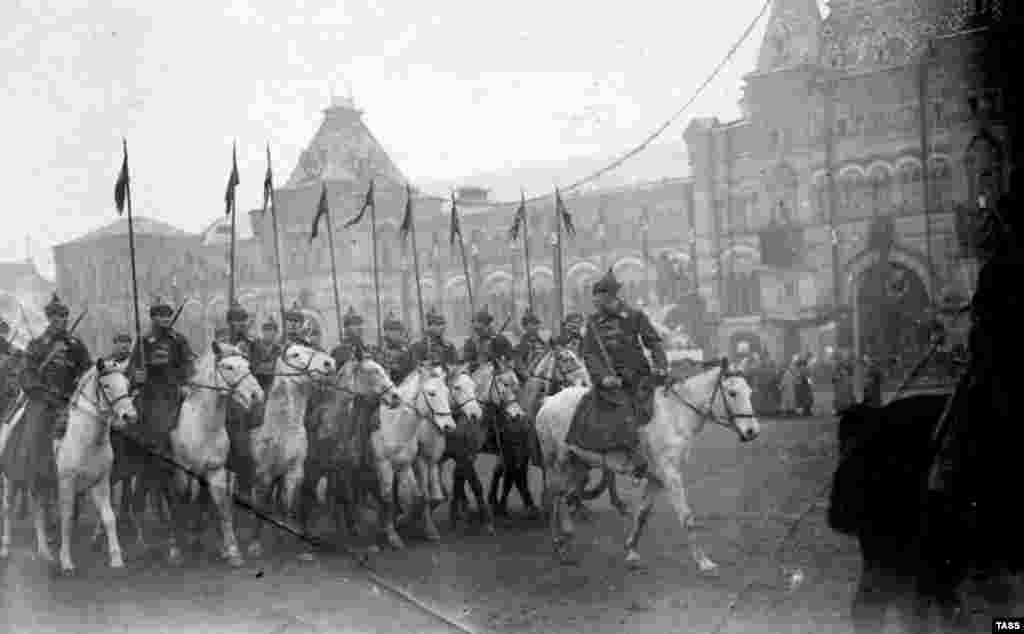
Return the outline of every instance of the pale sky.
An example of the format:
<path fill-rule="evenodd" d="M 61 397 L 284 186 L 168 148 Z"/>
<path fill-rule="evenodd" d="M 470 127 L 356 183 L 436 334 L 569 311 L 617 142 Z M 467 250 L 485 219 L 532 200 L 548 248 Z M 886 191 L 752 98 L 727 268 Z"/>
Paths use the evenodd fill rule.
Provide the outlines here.
<path fill-rule="evenodd" d="M 282 183 L 317 127 L 332 94 L 352 94 L 371 129 L 400 168 L 418 185 L 472 181 L 473 173 L 570 156 L 616 154 L 637 144 L 685 101 L 757 13 L 763 0 L 584 2 L 578 0 L 498 2 L 364 0 L 360 2 L 252 0 L 210 1 L 8 0 L 0 5 L 0 68 L 8 86 L 2 121 L 4 187 L 7 199 L 0 260 L 26 257 L 25 235 L 44 274 L 53 275 L 50 247 L 116 219 L 112 192 L 121 157 L 120 137 L 128 137 L 135 212 L 196 232 L 221 214 L 233 138 L 238 140 L 240 173 L 239 211 L 260 206 L 265 142 L 273 150 L 276 181 Z M 662 141 L 682 144 L 681 132 L 691 116 L 737 117 L 742 76 L 753 69 L 766 17 L 735 59 Z"/>

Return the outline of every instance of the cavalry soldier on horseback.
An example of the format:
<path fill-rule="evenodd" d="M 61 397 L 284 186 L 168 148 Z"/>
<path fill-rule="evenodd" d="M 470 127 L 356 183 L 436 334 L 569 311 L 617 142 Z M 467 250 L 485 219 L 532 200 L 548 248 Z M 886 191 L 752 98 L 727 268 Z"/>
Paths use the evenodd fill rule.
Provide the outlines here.
<path fill-rule="evenodd" d="M 137 428 L 143 442 L 163 455 L 170 455 L 170 432 L 177 426 L 179 410 L 187 388 L 187 384 L 193 373 L 195 356 L 185 336 L 171 328 L 174 309 L 158 297 L 150 307 L 151 332 L 141 340 L 143 366 L 139 366 L 139 358 L 136 354 L 131 360 L 128 375 L 140 389 L 137 409 L 140 414 L 140 423 Z M 166 468 L 159 461 L 143 460 L 144 469 L 152 478 L 165 477 Z"/>
<path fill-rule="evenodd" d="M 543 340 L 539 334 L 541 321 L 531 310 L 527 310 L 521 319 L 521 323 L 524 332 L 514 352 L 516 371 L 522 381 L 525 381 L 533 364 L 549 350 L 549 344 Z"/>
<path fill-rule="evenodd" d="M 27 400 L 22 419 L 11 432 L 0 459 L 0 469 L 12 482 L 25 483 L 37 488 L 53 488 L 56 483 L 56 467 L 53 440 L 62 438 L 66 429 L 69 399 L 76 387 L 77 380 L 88 370 L 91 363 L 90 355 L 83 341 L 68 333 L 67 324 L 70 309 L 54 294 L 44 310 L 50 324 L 41 335 L 30 342 L 25 354 L 25 363 L 18 380 Z"/>
<path fill-rule="evenodd" d="M 6 407 L 15 400 L 18 395 L 18 376 L 24 363 L 24 351 L 12 344 L 8 338 L 11 330 L 7 321 L 0 318 L 0 418 L 0 426 L 7 417 Z"/>
<path fill-rule="evenodd" d="M 241 486 L 247 490 L 251 477 L 252 465 L 250 431 L 263 423 L 263 408 L 252 411 L 243 410 L 233 399 L 229 399 L 225 421 L 229 439 L 229 452 L 226 467 L 237 475 Z M 233 301 L 226 315 L 228 330 L 226 342 L 237 347 L 242 354 L 251 359 L 256 346 L 256 341 L 248 335 L 249 314 L 245 308 L 236 301 Z"/>
<path fill-rule="evenodd" d="M 505 336 L 500 333 L 495 333 L 493 327 L 494 319 L 485 306 L 475 315 L 473 325 L 474 333 L 466 341 L 463 348 L 463 361 L 469 363 L 471 372 L 475 371 L 480 365 L 511 356 L 513 348 L 511 344 Z"/>
<path fill-rule="evenodd" d="M 331 353 L 339 369 L 347 362 L 354 357 L 373 353 L 363 340 L 363 318 L 355 312 L 354 308 L 350 306 L 343 319 L 343 326 L 344 334 L 340 344 L 333 349 Z"/>
<path fill-rule="evenodd" d="M 297 302 L 294 302 L 292 306 L 285 314 L 285 336 L 286 342 L 311 347 L 310 343 L 306 338 L 303 329 L 305 318 Z"/>
<path fill-rule="evenodd" d="M 270 387 L 273 383 L 276 361 L 282 350 L 281 344 L 277 341 L 278 333 L 278 325 L 270 316 L 261 328 L 262 338 L 253 344 L 251 356 L 251 367 L 254 375 L 257 379 L 265 393 L 269 394 Z"/>
<path fill-rule="evenodd" d="M 596 388 L 586 394 L 577 409 L 566 440 L 569 444 L 588 451 L 601 452 L 624 450 L 631 456 L 635 477 L 644 477 L 647 466 L 637 446 L 639 441 L 638 429 L 648 423 L 653 413 L 653 396 L 656 383 L 667 375 L 667 360 L 660 337 L 644 312 L 626 305 L 618 296 L 621 286 L 611 270 L 593 286 L 593 300 L 596 312 L 589 318 L 582 346 L 584 361 Z M 643 348 L 649 351 L 654 367 L 648 361 Z"/>
<path fill-rule="evenodd" d="M 446 323 L 444 316 L 438 313 L 434 308 L 426 315 L 427 331 L 421 340 L 413 344 L 410 348 L 411 366 L 418 367 L 423 361 L 448 367 L 454 367 L 458 362 L 458 353 L 454 344 L 444 338 L 444 334 Z"/>
<path fill-rule="evenodd" d="M 226 316 L 229 332 L 227 342 L 238 347 L 243 354 L 248 357 L 252 357 L 252 352 L 255 341 L 248 333 L 248 329 L 249 315 L 245 308 L 235 301 L 228 310 Z"/>
<path fill-rule="evenodd" d="M 410 348 L 404 339 L 404 326 L 390 310 L 383 323 L 384 342 L 380 354 L 381 365 L 388 371 L 393 382 L 399 384 L 411 373 L 414 367 L 411 360 Z"/>
<path fill-rule="evenodd" d="M 113 349 L 107 359 L 116 363 L 121 364 L 129 360 L 131 356 L 133 339 L 130 334 L 123 332 L 119 332 L 113 338 Z"/>

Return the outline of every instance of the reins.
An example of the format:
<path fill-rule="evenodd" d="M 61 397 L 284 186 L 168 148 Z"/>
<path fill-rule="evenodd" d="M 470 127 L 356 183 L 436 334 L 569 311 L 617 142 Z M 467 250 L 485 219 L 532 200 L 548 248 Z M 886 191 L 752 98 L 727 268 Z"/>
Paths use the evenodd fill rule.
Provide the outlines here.
<path fill-rule="evenodd" d="M 672 379 L 664 387 L 664 391 L 672 396 L 677 400 L 691 409 L 700 416 L 702 420 L 710 420 L 724 428 L 739 432 L 740 430 L 737 420 L 755 418 L 754 414 L 739 413 L 733 412 L 725 396 L 723 384 L 724 379 L 742 375 L 734 372 L 729 372 L 722 370 L 715 380 L 715 384 L 706 407 L 702 408 L 690 402 L 673 389 L 676 384 L 682 384 L 683 382 Z M 714 413 L 715 398 L 720 395 L 725 414 L 725 420 Z"/>

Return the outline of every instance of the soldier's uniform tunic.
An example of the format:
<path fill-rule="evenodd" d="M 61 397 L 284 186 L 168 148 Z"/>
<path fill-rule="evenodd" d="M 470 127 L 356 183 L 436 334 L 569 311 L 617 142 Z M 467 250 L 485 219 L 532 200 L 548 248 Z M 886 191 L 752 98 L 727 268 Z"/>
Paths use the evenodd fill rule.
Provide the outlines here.
<path fill-rule="evenodd" d="M 468 363 L 470 372 L 474 371 L 482 364 L 489 363 L 498 359 L 511 357 L 514 348 L 503 334 L 493 332 L 488 329 L 482 333 L 478 331 L 473 333 L 466 341 L 463 348 L 462 360 Z M 485 308 L 477 313 L 474 319 L 474 323 L 489 326 L 493 321 L 493 316 L 489 314 Z"/>
<path fill-rule="evenodd" d="M 146 363 L 146 379 L 142 385 L 137 400 L 137 409 L 140 414 L 140 424 L 135 427 L 137 436 L 158 451 L 167 455 L 170 451 L 169 432 L 176 427 L 181 403 L 181 389 L 193 374 L 194 355 L 185 336 L 171 329 L 165 330 L 155 328 L 142 341 L 142 353 Z M 133 375 L 139 360 L 136 355 L 132 360 L 128 373 L 129 377 Z"/>
<path fill-rule="evenodd" d="M 392 380 L 396 385 L 402 382 L 411 373 L 415 366 L 411 362 L 410 346 L 400 342 L 396 342 L 386 341 L 379 354 L 381 364 L 389 373 Z"/>
<path fill-rule="evenodd" d="M 282 345 L 276 341 L 266 343 L 261 340 L 255 342 L 252 347 L 252 352 L 250 356 L 250 368 L 263 389 L 267 397 L 269 393 L 274 378 L 276 363 L 282 352 Z"/>
<path fill-rule="evenodd" d="M 252 459 L 250 431 L 260 426 L 263 421 L 264 408 L 254 408 L 250 411 L 245 410 L 233 399 L 229 399 L 227 406 L 226 426 L 230 441 L 230 446 L 226 467 L 239 476 L 244 485 L 248 485 L 252 468 Z M 232 326 L 227 338 L 228 343 L 237 347 L 241 353 L 250 359 L 250 370 L 252 369 L 251 360 L 257 342 L 244 331 L 245 324 L 248 320 L 248 313 L 241 305 L 233 304 L 227 314 L 228 323 L 238 325 Z"/>
<path fill-rule="evenodd" d="M 56 483 L 56 467 L 52 440 L 62 437 L 66 429 L 68 402 L 75 389 L 77 381 L 90 367 L 90 355 L 84 343 L 76 337 L 49 327 L 42 335 L 31 341 L 26 351 L 25 365 L 19 375 L 19 383 L 27 398 L 27 403 L 21 420 L 11 432 L 0 458 L 0 469 L 11 481 L 52 488 Z M 47 308 L 47 315 L 56 310 L 66 313 L 68 309 L 54 296 Z M 53 353 L 45 367 L 43 362 Z"/>
<path fill-rule="evenodd" d="M 525 380 L 528 376 L 530 368 L 549 350 L 549 345 L 537 334 L 525 333 L 515 349 L 514 354 L 516 366 L 516 370 L 521 380 Z"/>
<path fill-rule="evenodd" d="M 454 344 L 441 337 L 429 335 L 409 346 L 412 367 L 418 367 L 420 363 L 425 362 L 452 367 L 459 363 L 457 350 Z"/>
<path fill-rule="evenodd" d="M 25 352 L 11 343 L 6 338 L 9 332 L 9 327 L 4 321 L 0 320 L 0 426 L 6 420 L 8 415 L 7 408 L 15 402 L 19 393 L 18 377 L 24 365 L 25 359 Z"/>

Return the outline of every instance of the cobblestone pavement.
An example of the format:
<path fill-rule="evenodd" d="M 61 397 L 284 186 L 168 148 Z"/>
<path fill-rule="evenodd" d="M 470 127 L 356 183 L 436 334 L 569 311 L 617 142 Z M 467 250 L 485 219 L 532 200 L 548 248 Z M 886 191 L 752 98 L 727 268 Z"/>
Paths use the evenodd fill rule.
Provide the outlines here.
<path fill-rule="evenodd" d="M 624 524 L 604 500 L 593 503 L 591 520 L 577 523 L 578 566 L 561 566 L 552 561 L 549 528 L 541 521 L 517 516 L 520 501 L 513 494 L 510 518 L 499 519 L 497 536 L 486 536 L 471 526 L 454 534 L 448 526 L 446 505 L 436 511 L 443 538 L 438 546 L 422 541 L 414 528 L 406 531 L 408 550 L 371 553 L 367 563 L 378 577 L 372 579 L 347 556 L 326 553 L 310 564 L 283 552 L 233 571 L 209 555 L 196 555 L 183 569 L 170 569 L 153 555 L 127 549 L 128 569 L 119 573 L 105 568 L 104 557 L 79 544 L 80 574 L 71 580 L 57 577 L 29 555 L 29 526 L 20 526 L 13 560 L 0 563 L 0 625 L 12 632 L 432 632 L 460 631 L 431 612 L 479 632 L 658 632 L 849 632 L 846 616 L 856 577 L 858 558 L 854 541 L 828 531 L 823 500 L 834 463 L 835 421 L 820 417 L 784 420 L 765 419 L 760 439 L 741 445 L 731 433 L 710 425 L 699 437 L 687 473 L 689 499 L 698 517 L 698 537 L 721 568 L 713 575 L 700 575 L 690 558 L 684 534 L 666 500 L 659 500 L 639 549 L 647 564 L 642 570 L 628 570 L 623 562 Z M 624 498 L 633 500 L 639 491 L 629 481 L 619 480 Z M 418 606 L 388 591 L 390 585 L 415 598 Z M 481 457 L 480 472 L 490 474 L 491 458 Z M 207 551 L 215 549 L 214 531 L 206 539 Z M 370 542 L 363 540 L 352 545 L 366 553 Z M 532 473 L 535 492 L 540 490 L 539 473 Z M 329 521 L 318 527 L 331 534 Z"/>

